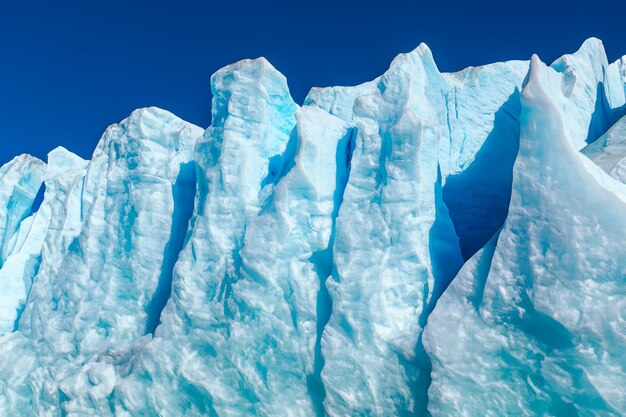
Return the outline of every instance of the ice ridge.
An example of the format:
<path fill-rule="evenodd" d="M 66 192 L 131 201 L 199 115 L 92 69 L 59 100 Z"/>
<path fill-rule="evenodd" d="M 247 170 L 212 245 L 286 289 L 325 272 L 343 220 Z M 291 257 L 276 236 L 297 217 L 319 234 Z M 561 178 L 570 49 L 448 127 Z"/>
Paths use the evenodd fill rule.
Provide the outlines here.
<path fill-rule="evenodd" d="M 89 162 L 60 147 L 48 153 L 47 163 L 23 154 L 0 168 L 0 397 L 0 416 L 379 416 L 626 415 L 626 250 L 620 241 L 626 232 L 626 58 L 609 64 L 601 42 L 593 38 L 548 66 L 537 57 L 470 68 L 454 73 L 440 72 L 426 44 L 396 58 L 381 77 L 354 87 L 313 88 L 301 107 L 291 99 L 286 78 L 263 58 L 236 62 L 211 76 L 212 124 L 206 131 L 156 107 L 140 109 L 105 131 Z"/>

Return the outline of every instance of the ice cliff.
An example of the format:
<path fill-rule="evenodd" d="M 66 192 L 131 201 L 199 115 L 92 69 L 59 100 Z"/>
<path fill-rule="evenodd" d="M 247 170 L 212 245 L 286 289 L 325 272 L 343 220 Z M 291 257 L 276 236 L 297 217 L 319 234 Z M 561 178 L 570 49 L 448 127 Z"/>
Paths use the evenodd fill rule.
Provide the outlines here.
<path fill-rule="evenodd" d="M 47 163 L 23 154 L 0 168 L 0 416 L 505 416 L 626 416 L 626 245 L 626 58 L 609 64 L 601 42 L 591 38 L 576 52 L 547 65 L 535 57 L 442 74 L 425 44 L 396 58 L 383 76 L 356 87 L 313 88 L 301 107 L 291 99 L 286 79 L 263 58 L 235 63 L 212 75 L 212 124 L 206 131 L 157 108 L 141 109 L 106 130 L 89 162 L 60 147 L 50 152 Z"/>

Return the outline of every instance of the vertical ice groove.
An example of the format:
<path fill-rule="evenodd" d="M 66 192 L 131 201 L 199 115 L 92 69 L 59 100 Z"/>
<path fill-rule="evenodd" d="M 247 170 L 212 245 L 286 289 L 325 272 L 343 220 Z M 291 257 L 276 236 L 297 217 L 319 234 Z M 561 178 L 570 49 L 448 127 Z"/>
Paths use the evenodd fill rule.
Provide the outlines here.
<path fill-rule="evenodd" d="M 22 155 L 15 158 L 0 168 L 0 182 L 1 186 L 0 192 L 0 268 L 10 253 L 11 241 L 23 220 L 31 214 L 31 209 L 38 191 L 42 183 L 45 170 L 45 163 L 36 158 L 26 155 Z"/>
<path fill-rule="evenodd" d="M 29 340 L 21 366 L 15 366 L 27 378 L 39 378 L 45 383 L 59 388 L 36 397 L 43 409 L 59 410 L 59 394 L 67 397 L 61 408 L 70 415 L 84 408 L 88 398 L 101 398 L 101 393 L 111 392 L 114 377 L 112 364 L 84 364 L 92 354 L 109 352 L 113 349 L 123 349 L 141 336 L 146 326 L 145 308 L 158 283 L 158 269 L 153 266 L 161 264 L 171 219 L 171 192 L 181 164 L 191 159 L 195 141 L 201 134 L 201 130 L 160 109 L 150 108 L 135 111 L 129 118 L 107 130 L 89 163 L 62 149 L 49 153 L 44 201 L 35 216 L 27 238 L 42 240 L 41 263 L 20 321 L 15 341 Z M 11 391 L 25 393 L 32 389 L 22 380 L 11 383 Z M 87 387 L 81 381 L 86 378 L 85 371 L 93 381 Z M 17 400 L 10 410 L 25 406 Z M 35 360 L 29 353 L 37 346 Z M 129 228 L 118 232 L 125 221 Z M 16 378 L 10 373 L 5 373 L 8 380 Z M 22 247 L 35 247 L 31 244 Z"/>
<path fill-rule="evenodd" d="M 292 275 L 299 276 L 298 267 L 309 262 L 298 263 L 289 253 L 308 250 L 306 246 L 294 246 L 294 239 L 305 231 L 297 229 L 288 239 L 277 238 L 297 224 L 308 224 L 301 216 L 308 212 L 314 213 L 315 204 L 305 199 L 300 203 L 312 205 L 311 210 L 304 210 L 290 199 L 307 190 L 311 199 L 317 193 L 306 173 L 324 168 L 301 159 L 289 169 L 292 152 L 297 149 L 296 161 L 303 151 L 303 141 L 292 135 L 297 107 L 290 96 L 285 78 L 264 59 L 240 61 L 217 72 L 211 79 L 213 95 L 213 122 L 198 144 L 195 155 L 198 166 L 198 201 L 189 238 L 180 255 L 174 271 L 171 298 L 161 315 L 161 322 L 152 341 L 137 353 L 136 359 L 156 383 L 145 387 L 138 375 L 131 375 L 116 389 L 121 403 L 131 400 L 125 393 L 143 392 L 151 400 L 138 406 L 145 413 L 164 412 L 176 415 L 182 411 L 214 413 L 221 416 L 238 415 L 283 415 L 285 400 L 294 404 L 294 415 L 309 415 L 312 411 L 304 383 L 305 367 L 312 362 L 315 326 L 310 317 L 310 309 L 314 307 L 315 291 L 307 291 L 317 280 L 295 281 Z M 283 341 L 284 365 L 292 371 L 280 374 L 278 347 Z M 312 216 L 311 238 L 320 239 L 318 219 Z M 173 403 L 164 389 L 173 385 L 181 393 Z M 281 248 L 286 251 L 284 256 L 273 258 L 272 253 Z M 308 153 L 319 149 L 307 140 Z M 158 359 L 165 353 L 170 360 L 165 364 Z M 265 304 L 258 301 L 261 294 L 266 294 Z"/>
<path fill-rule="evenodd" d="M 19 330 L 19 323 L 22 315 L 26 307 L 32 286 L 32 282 L 31 285 L 27 286 L 23 300 L 21 300 L 16 310 L 16 313 L 12 331 L 15 332 Z M 25 273 L 26 277 L 32 277 L 33 282 L 37 275 L 41 264 L 41 256 L 31 256 L 26 263 L 27 267 L 25 269 Z"/>
<path fill-rule="evenodd" d="M 0 271 L 0 316 L 4 319 L 0 331 L 18 331 L 19 323 L 29 300 L 32 286 L 39 271 L 42 255 L 46 250 L 44 243 L 47 235 L 56 233 L 55 225 L 59 224 L 59 219 L 54 217 L 57 212 L 54 207 L 64 203 L 58 200 L 58 196 L 68 193 L 74 183 L 76 176 L 80 176 L 85 163 L 82 159 L 70 160 L 62 164 L 58 164 L 58 155 L 63 154 L 73 155 L 61 147 L 49 152 L 48 159 L 48 164 L 38 163 L 44 170 L 37 175 L 36 171 L 28 174 L 37 182 L 30 185 L 30 191 L 40 188 L 39 181 L 45 181 L 48 190 L 38 210 L 20 223 L 11 243 L 12 249 Z M 31 194 L 28 204 L 32 204 L 35 195 Z M 20 188 L 28 190 L 28 186 Z"/>
<path fill-rule="evenodd" d="M 433 191 L 435 203 L 435 219 L 429 231 L 428 241 L 430 258 L 434 280 L 434 285 L 431 291 L 430 301 L 422 313 L 420 320 L 422 328 L 427 321 L 428 316 L 434 307 L 438 299 L 452 281 L 464 263 L 463 257 L 461 255 L 461 248 L 458 237 L 455 232 L 454 225 L 450 215 L 449 210 L 443 198 L 441 171 L 438 165 L 437 170 L 437 180 L 434 184 Z"/>
<path fill-rule="evenodd" d="M 313 265 L 319 280 L 319 288 L 317 296 L 316 319 L 316 334 L 313 372 L 307 376 L 307 386 L 313 402 L 314 409 L 318 417 L 328 415 L 323 406 L 326 395 L 326 390 L 321 376 L 324 366 L 324 359 L 322 349 L 322 337 L 324 329 L 329 320 L 332 313 L 332 301 L 325 282 L 336 272 L 333 255 L 333 251 L 336 232 L 336 223 L 349 177 L 355 138 L 357 133 L 355 128 L 350 128 L 344 137 L 337 142 L 336 159 L 335 189 L 333 197 L 333 208 L 331 220 L 331 231 L 328 244 L 325 249 L 314 252 L 309 260 Z"/>
<path fill-rule="evenodd" d="M 338 182 L 346 173 L 347 144 L 350 132 L 344 122 L 315 107 L 305 106 L 297 112 L 297 141 L 295 157 L 291 163 L 287 156 L 285 165 L 291 166 L 274 186 L 269 202 L 258 217 L 251 221 L 246 231 L 244 247 L 241 252 L 243 279 L 233 286 L 233 297 L 239 309 L 248 304 L 253 321 L 246 325 L 248 335 L 237 344 L 240 353 L 251 342 L 263 353 L 256 360 L 269 389 L 268 393 L 263 386 L 256 389 L 265 400 L 256 413 L 276 415 L 288 400 L 301 405 L 294 415 L 311 415 L 319 410 L 320 403 L 302 382 L 315 372 L 315 348 L 318 314 L 318 297 L 320 285 L 319 269 L 322 265 L 309 262 L 330 246 L 332 235 L 332 219 L 336 209 Z M 266 350 L 264 340 L 279 336 L 282 359 L 275 357 L 274 349 Z M 267 238 L 271 242 L 269 250 L 255 243 Z M 271 364 L 281 362 L 281 369 L 275 369 Z M 259 305 L 260 300 L 272 309 L 266 312 L 267 307 Z M 282 334 L 273 329 L 283 327 Z M 250 380 L 249 384 L 254 387 L 254 381 Z M 337 167 L 335 160 L 341 161 Z"/>
<path fill-rule="evenodd" d="M 624 249 L 611 243 L 626 231 L 626 224 L 619 214 L 626 203 L 626 189 L 580 155 L 564 121 L 568 114 L 560 105 L 562 97 L 559 80 L 563 75 L 555 72 L 533 57 L 527 82 L 521 94 L 520 146 L 513 173 L 513 189 L 508 217 L 499 234 L 471 258 L 442 297 L 430 317 L 424 336 L 425 346 L 433 362 L 433 381 L 429 393 L 429 411 L 435 415 L 506 415 L 522 408 L 534 414 L 566 415 L 622 415 L 626 402 L 623 393 L 613 388 L 624 373 L 623 340 L 601 324 L 615 322 L 617 311 L 600 300 L 611 299 L 613 305 L 623 305 L 621 290 Z M 596 238 L 593 250 L 585 244 Z M 462 394 L 470 390 L 474 394 L 469 398 Z M 499 381 L 488 386 L 485 381 Z"/>
<path fill-rule="evenodd" d="M 11 359 L 0 362 L 0 414 L 83 415 L 250 416 L 437 415 L 498 416 L 524 412 L 534 415 L 626 415 L 624 385 L 626 346 L 622 332 L 626 302 L 622 290 L 626 255 L 619 243 L 626 231 L 622 213 L 626 206 L 624 127 L 626 68 L 624 58 L 609 65 L 600 40 L 592 39 L 547 67 L 534 56 L 530 62 L 512 61 L 441 74 L 425 44 L 396 58 L 385 75 L 359 86 L 314 88 L 300 109 L 291 99 L 285 78 L 264 59 L 239 61 L 212 76 L 213 124 L 205 132 L 158 108 L 137 109 L 128 119 L 108 128 L 89 163 L 61 148 L 50 152 L 47 164 L 23 155 L 0 169 L 0 357 Z"/>
<path fill-rule="evenodd" d="M 428 290 L 433 284 L 427 248 L 416 242 L 426 240 L 435 216 L 432 188 L 437 176 L 437 146 L 445 119 L 440 119 L 437 109 L 443 107 L 442 80 L 428 49 L 422 45 L 414 52 L 397 58 L 389 70 L 378 82 L 382 87 L 370 94 L 358 97 L 354 104 L 356 135 L 350 175 L 337 221 L 336 240 L 333 248 L 336 272 L 327 283 L 333 304 L 333 314 L 324 330 L 322 349 L 326 363 L 321 375 L 326 389 L 325 408 L 330 415 L 360 414 L 375 415 L 403 415 L 416 412 L 416 399 L 411 385 L 419 371 L 415 352 L 420 330 L 419 319 Z M 415 195 L 425 196 L 417 201 Z"/>
<path fill-rule="evenodd" d="M 463 258 L 467 260 L 476 252 L 481 249 L 505 220 L 508 209 L 511 191 L 513 165 L 519 148 L 519 123 L 520 101 L 519 92 L 516 87 L 511 95 L 494 114 L 492 129 L 477 152 L 473 160 L 463 172 L 448 177 L 443 188 L 443 200 L 448 209 L 457 234 L 459 237 Z"/>
<path fill-rule="evenodd" d="M 455 277 L 463 265 L 464 261 L 462 255 L 458 237 L 455 232 L 454 226 L 447 207 L 442 195 L 442 184 L 441 171 L 438 164 L 437 169 L 437 180 L 434 185 L 435 219 L 430 229 L 428 239 L 428 246 L 434 283 L 433 287 L 428 289 L 427 295 L 424 299 L 424 307 L 419 317 L 419 322 L 422 329 L 428 324 L 428 318 L 435 307 L 440 297 Z M 428 390 L 432 379 L 431 375 L 432 367 L 431 361 L 423 345 L 423 337 L 420 331 L 416 346 L 416 357 L 417 367 L 420 371 L 418 376 L 413 379 L 411 387 L 416 405 L 414 415 L 419 416 L 428 415 Z"/>
<path fill-rule="evenodd" d="M 172 185 L 175 181 L 182 163 L 190 159 L 195 141 L 200 134 L 199 129 L 187 124 L 170 113 L 156 108 L 136 110 L 129 118 L 107 129 L 88 167 L 84 190 L 76 199 L 84 198 L 89 208 L 80 224 L 80 214 L 75 221 L 79 232 L 74 237 L 76 241 L 62 257 L 61 265 L 42 266 L 42 286 L 34 297 L 45 297 L 45 293 L 52 293 L 58 301 L 54 303 L 41 299 L 30 315 L 33 319 L 31 332 L 41 337 L 55 349 L 63 351 L 95 351 L 131 340 L 143 334 L 147 317 L 145 310 L 157 286 L 160 270 L 152 265 L 162 264 L 172 220 Z M 72 316 L 92 325 L 68 330 L 61 324 Z M 67 269 L 70 279 L 61 280 L 53 271 L 60 269 Z M 95 315 L 89 307 L 92 303 L 100 305 Z M 77 204 L 71 210 L 80 210 L 81 205 Z M 50 326 L 48 331 L 43 324 Z"/>
<path fill-rule="evenodd" d="M 36 213 L 39 209 L 43 200 L 45 192 L 45 183 L 42 183 L 33 201 L 31 208 L 31 214 L 32 214 Z"/>
<path fill-rule="evenodd" d="M 147 320 L 145 333 L 153 334 L 160 323 L 160 316 L 171 295 L 173 269 L 185 242 L 191 217 L 193 213 L 196 190 L 196 166 L 194 162 L 187 162 L 181 164 L 179 173 L 175 183 L 172 187 L 173 204 L 172 221 L 170 236 L 165 248 L 158 284 L 147 307 Z"/>

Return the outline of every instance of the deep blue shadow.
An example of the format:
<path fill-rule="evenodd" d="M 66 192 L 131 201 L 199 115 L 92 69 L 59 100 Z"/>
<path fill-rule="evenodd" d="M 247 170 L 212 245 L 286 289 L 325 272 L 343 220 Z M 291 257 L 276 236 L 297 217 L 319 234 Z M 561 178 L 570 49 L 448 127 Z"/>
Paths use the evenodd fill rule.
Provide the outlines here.
<path fill-rule="evenodd" d="M 616 108 L 611 108 L 607 98 L 604 84 L 600 81 L 597 86 L 597 92 L 594 112 L 592 113 L 586 143 L 589 144 L 594 142 L 601 136 L 617 121 L 626 114 L 626 105 Z"/>
<path fill-rule="evenodd" d="M 459 239 L 463 258 L 467 260 L 488 242 L 506 219 L 511 194 L 513 175 L 513 167 L 519 148 L 519 116 L 521 108 L 519 89 L 515 91 L 496 113 L 493 130 L 486 139 L 471 165 L 462 173 L 448 177 L 443 188 L 443 199 L 447 207 Z"/>
<path fill-rule="evenodd" d="M 31 214 L 33 214 L 37 212 L 43 202 L 46 188 L 45 183 L 42 183 L 34 200 L 33 201 L 31 208 Z"/>
<path fill-rule="evenodd" d="M 184 245 L 190 220 L 193 214 L 196 189 L 196 162 L 181 164 L 180 172 L 173 189 L 174 210 L 173 211 L 170 238 L 165 248 L 158 285 L 154 294 L 146 309 L 147 319 L 145 334 L 153 334 L 160 323 L 161 312 L 165 307 L 171 295 L 173 272 L 178 257 Z"/>
<path fill-rule="evenodd" d="M 455 277 L 463 265 L 464 261 L 460 249 L 460 243 L 459 239 L 455 233 L 455 228 L 450 216 L 450 212 L 443 200 L 442 191 L 442 180 L 440 170 L 438 166 L 438 176 L 434 188 L 434 192 L 436 212 L 435 220 L 429 232 L 429 247 L 434 283 L 434 288 L 431 289 L 431 299 L 429 305 L 424 308 L 421 319 L 421 327 L 425 326 L 428 316 L 432 311 L 436 302 Z"/>
<path fill-rule="evenodd" d="M 32 274 L 26 275 L 24 276 L 32 276 L 32 281 L 28 283 L 29 287 L 24 303 L 21 303 L 17 309 L 17 313 L 16 318 L 14 322 L 13 331 L 15 332 L 19 330 L 19 323 L 28 303 L 32 286 L 39 272 L 41 264 L 42 258 L 41 254 L 37 255 L 31 255 L 25 265 L 24 271 L 33 270 Z"/>
<path fill-rule="evenodd" d="M 333 251 L 336 233 L 336 223 L 340 208 L 343 202 L 344 193 L 350 176 L 351 162 L 357 131 L 354 127 L 338 142 L 336 156 L 336 175 L 335 190 L 333 198 L 334 203 L 332 215 L 332 229 L 327 248 L 313 253 L 310 259 L 318 276 L 320 283 L 317 299 L 317 317 L 314 368 L 313 373 L 307 376 L 307 387 L 316 415 L 320 417 L 327 415 L 323 405 L 326 397 L 326 390 L 321 375 L 323 369 L 325 365 L 325 361 L 322 351 L 322 338 L 324 330 L 331 317 L 333 303 L 326 284 L 327 279 L 336 272 L 334 261 Z"/>

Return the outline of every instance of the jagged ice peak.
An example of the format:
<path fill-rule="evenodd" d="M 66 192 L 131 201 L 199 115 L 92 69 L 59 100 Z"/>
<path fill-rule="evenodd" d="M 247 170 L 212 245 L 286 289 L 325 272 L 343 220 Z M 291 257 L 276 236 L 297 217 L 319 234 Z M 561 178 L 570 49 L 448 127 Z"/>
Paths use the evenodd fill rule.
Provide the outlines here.
<path fill-rule="evenodd" d="M 575 52 L 546 65 L 537 57 L 441 73 L 426 44 L 395 58 L 383 76 L 354 87 L 312 88 L 301 107 L 292 100 L 285 77 L 263 58 L 236 62 L 212 75 L 212 124 L 206 131 L 156 107 L 140 109 L 105 131 L 89 162 L 60 147 L 50 152 L 47 163 L 25 154 L 0 167 L 0 398 L 0 416 L 381 416 L 626 415 L 626 248 L 621 243 L 626 231 L 626 58 L 609 64 L 601 42 L 590 38 Z"/>

